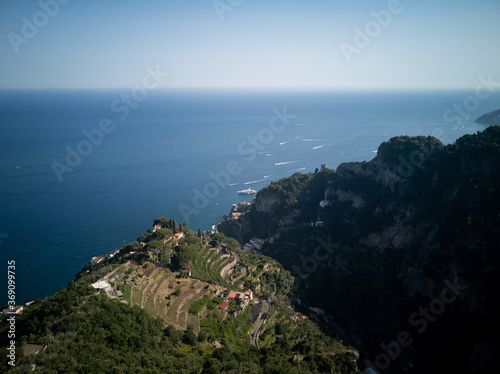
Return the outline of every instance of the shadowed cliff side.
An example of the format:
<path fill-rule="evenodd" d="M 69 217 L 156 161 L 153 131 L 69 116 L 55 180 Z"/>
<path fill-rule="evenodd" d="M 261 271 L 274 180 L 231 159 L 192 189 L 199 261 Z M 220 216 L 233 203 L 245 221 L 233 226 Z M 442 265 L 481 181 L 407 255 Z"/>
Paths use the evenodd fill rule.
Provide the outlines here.
<path fill-rule="evenodd" d="M 274 183 L 258 193 L 251 210 L 236 223 L 227 221 L 218 226 L 220 230 L 241 240 L 259 238 L 265 240 L 261 251 L 281 262 L 296 278 L 296 295 L 303 308 L 318 307 L 326 312 L 319 319 L 330 332 L 359 347 L 367 365 L 390 372 L 441 372 L 442 367 L 451 372 L 483 373 L 500 350 L 498 317 L 500 313 L 494 299 L 499 290 L 500 194 L 500 126 L 493 126 L 479 133 L 462 137 L 453 144 L 445 146 L 433 137 L 396 137 L 380 145 L 377 156 L 369 162 L 343 163 L 335 171 L 330 170 L 309 175 L 297 174 Z M 401 333 L 406 339 L 398 340 Z"/>

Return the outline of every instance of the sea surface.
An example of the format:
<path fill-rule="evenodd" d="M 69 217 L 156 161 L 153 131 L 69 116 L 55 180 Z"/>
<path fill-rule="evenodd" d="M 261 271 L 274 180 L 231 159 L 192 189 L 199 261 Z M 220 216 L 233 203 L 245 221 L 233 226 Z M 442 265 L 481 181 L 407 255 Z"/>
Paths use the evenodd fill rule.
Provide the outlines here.
<path fill-rule="evenodd" d="M 3 280 L 7 278 L 7 261 L 14 260 L 16 265 L 16 302 L 22 303 L 51 294 L 67 284 L 94 256 L 107 253 L 135 239 L 151 227 L 154 218 L 164 215 L 188 224 L 191 229 L 208 229 L 222 219 L 234 203 L 251 200 L 252 196 L 239 195 L 237 191 L 249 188 L 259 190 L 273 181 L 297 172 L 308 173 L 325 164 L 334 169 L 342 162 L 372 160 L 381 142 L 400 135 L 436 135 L 444 143 L 451 143 L 464 134 L 474 133 L 486 128 L 473 122 L 480 115 L 500 107 L 500 93 L 493 92 L 487 100 L 474 99 L 474 91 L 367 92 L 311 90 L 168 89 L 151 91 L 144 95 L 127 89 L 111 90 L 0 90 L 0 256 Z M 7 301 L 7 282 L 1 294 L 0 305 Z M 462 105 L 466 113 L 452 113 L 455 105 Z"/>

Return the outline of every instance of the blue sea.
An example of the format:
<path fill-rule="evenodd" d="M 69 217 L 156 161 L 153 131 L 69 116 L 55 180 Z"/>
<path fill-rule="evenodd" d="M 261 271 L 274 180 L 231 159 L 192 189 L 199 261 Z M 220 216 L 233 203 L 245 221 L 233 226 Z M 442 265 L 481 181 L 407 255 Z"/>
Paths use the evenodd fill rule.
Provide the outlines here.
<path fill-rule="evenodd" d="M 273 181 L 297 172 L 308 173 L 325 164 L 334 169 L 342 162 L 372 160 L 380 143 L 399 135 L 437 135 L 443 143 L 450 143 L 462 135 L 484 130 L 484 126 L 473 123 L 478 116 L 500 107 L 500 94 L 494 91 L 487 100 L 473 99 L 474 91 L 369 92 L 308 90 L 166 89 L 147 92 L 147 97 L 135 95 L 128 89 L 110 90 L 0 90 L 0 257 L 5 280 L 8 260 L 16 260 L 16 302 L 24 303 L 37 297 L 44 298 L 66 285 L 93 256 L 103 254 L 134 240 L 151 226 L 154 218 L 163 215 L 187 223 L 191 229 L 208 229 L 222 219 L 234 203 L 252 198 L 236 192 L 249 188 L 259 190 Z M 453 113 L 455 104 L 465 108 L 461 114 Z M 7 301 L 7 283 L 1 297 Z"/>

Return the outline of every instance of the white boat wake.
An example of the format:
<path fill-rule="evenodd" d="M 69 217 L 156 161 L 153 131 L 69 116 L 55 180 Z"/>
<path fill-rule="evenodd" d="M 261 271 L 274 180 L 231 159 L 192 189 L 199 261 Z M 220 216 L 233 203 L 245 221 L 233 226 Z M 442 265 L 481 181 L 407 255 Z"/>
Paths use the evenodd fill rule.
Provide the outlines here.
<path fill-rule="evenodd" d="M 276 166 L 289 164 L 294 163 L 301 162 L 299 161 L 290 161 L 286 162 L 283 162 L 275 163 Z"/>
<path fill-rule="evenodd" d="M 322 145 L 316 146 L 312 148 L 314 150 L 322 148 L 326 146 L 328 146 L 331 144 L 326 144 Z"/>
<path fill-rule="evenodd" d="M 294 139 L 282 142 L 280 142 L 280 146 L 283 145 L 284 145 L 291 142 L 299 140 L 299 138 L 296 138 Z"/>

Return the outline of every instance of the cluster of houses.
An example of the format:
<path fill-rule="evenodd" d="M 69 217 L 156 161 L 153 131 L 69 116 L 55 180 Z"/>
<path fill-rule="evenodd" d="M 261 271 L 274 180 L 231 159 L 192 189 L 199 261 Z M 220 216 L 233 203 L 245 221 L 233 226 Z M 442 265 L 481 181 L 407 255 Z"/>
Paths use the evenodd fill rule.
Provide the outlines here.
<path fill-rule="evenodd" d="M 252 204 L 248 202 L 241 202 L 238 204 L 233 204 L 231 211 L 225 218 L 237 220 L 238 219 L 244 214 L 242 211 L 242 210 Z"/>
<path fill-rule="evenodd" d="M 94 256 L 90 261 L 90 265 L 93 266 L 94 266 L 100 263 L 106 259 L 106 257 L 102 256 Z M 119 251 L 121 250 L 117 249 L 108 254 L 108 258 L 112 258 L 119 253 L 121 252 Z"/>
<path fill-rule="evenodd" d="M 102 256 L 94 256 L 90 261 L 90 266 L 94 266 L 98 264 L 106 259 L 106 257 Z M 165 239 L 165 242 L 173 238 L 178 242 L 180 239 L 184 237 L 184 233 L 180 232 L 181 233 L 177 233 L 170 237 Z M 109 253 L 108 258 L 113 258 L 114 256 L 120 252 L 120 251 L 121 250 L 117 249 Z M 163 227 L 160 226 L 162 225 L 155 225 L 153 231 L 154 232 Z M 144 247 L 148 244 L 144 242 L 141 242 L 142 247 Z M 135 253 L 134 251 L 130 251 L 131 254 Z"/>
<path fill-rule="evenodd" d="M 245 292 L 238 292 L 231 290 L 230 289 L 229 295 L 228 295 L 226 300 L 218 306 L 218 310 L 221 311 L 226 311 L 226 310 L 229 306 L 229 302 L 233 300 L 238 302 L 242 306 L 242 310 L 252 299 L 253 301 L 253 293 L 250 289 Z"/>
<path fill-rule="evenodd" d="M 98 264 L 106 259 L 106 257 L 102 256 L 96 256 L 92 258 L 90 262 L 91 266 L 94 266 Z M 175 233 L 174 235 L 167 238 L 163 241 L 165 242 L 169 240 L 174 239 L 178 242 L 180 239 L 184 237 L 184 233 L 180 232 L 181 233 Z M 117 249 L 109 253 L 108 258 L 112 258 L 121 251 Z M 153 232 L 153 233 L 162 228 L 161 224 L 156 224 L 158 225 L 154 225 Z M 141 242 L 142 247 L 144 247 L 148 244 L 144 242 Z M 130 252 L 132 254 L 136 252 Z"/>

